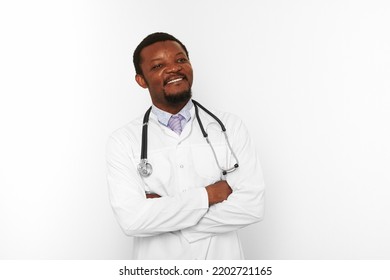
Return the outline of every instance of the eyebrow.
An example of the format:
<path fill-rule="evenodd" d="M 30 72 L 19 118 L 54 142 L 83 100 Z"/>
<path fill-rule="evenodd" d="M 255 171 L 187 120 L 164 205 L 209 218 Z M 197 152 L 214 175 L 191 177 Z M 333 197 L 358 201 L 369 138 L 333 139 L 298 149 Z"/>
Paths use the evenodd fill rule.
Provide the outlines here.
<path fill-rule="evenodd" d="M 159 61 L 157 60 L 161 60 L 164 58 L 158 57 L 151 59 L 150 62 Z M 187 55 L 183 52 L 179 52 L 174 56 L 176 57 L 180 55 L 185 55 L 185 56 Z"/>

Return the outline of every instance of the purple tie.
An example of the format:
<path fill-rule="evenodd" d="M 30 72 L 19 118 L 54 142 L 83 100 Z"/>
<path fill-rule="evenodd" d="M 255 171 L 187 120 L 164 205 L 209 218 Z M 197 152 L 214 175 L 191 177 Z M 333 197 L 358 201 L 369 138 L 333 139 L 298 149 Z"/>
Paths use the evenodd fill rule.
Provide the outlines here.
<path fill-rule="evenodd" d="M 181 134 L 182 130 L 181 122 L 184 118 L 183 116 L 179 114 L 180 115 L 172 115 L 168 122 L 168 127 L 173 131 L 179 135 Z"/>

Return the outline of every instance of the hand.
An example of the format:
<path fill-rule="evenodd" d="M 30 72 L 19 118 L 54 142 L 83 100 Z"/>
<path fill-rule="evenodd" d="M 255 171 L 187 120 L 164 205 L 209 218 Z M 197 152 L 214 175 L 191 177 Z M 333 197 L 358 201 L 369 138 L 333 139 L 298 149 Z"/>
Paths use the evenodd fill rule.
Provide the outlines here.
<path fill-rule="evenodd" d="M 146 198 L 149 199 L 157 198 L 162 197 L 160 195 L 153 193 L 148 193 L 147 195 L 146 193 Z"/>
<path fill-rule="evenodd" d="M 227 199 L 230 194 L 232 193 L 232 189 L 231 188 L 226 181 L 219 181 L 206 187 L 206 190 L 208 194 L 209 203 L 209 207 L 210 206 L 214 204 L 219 203 Z"/>

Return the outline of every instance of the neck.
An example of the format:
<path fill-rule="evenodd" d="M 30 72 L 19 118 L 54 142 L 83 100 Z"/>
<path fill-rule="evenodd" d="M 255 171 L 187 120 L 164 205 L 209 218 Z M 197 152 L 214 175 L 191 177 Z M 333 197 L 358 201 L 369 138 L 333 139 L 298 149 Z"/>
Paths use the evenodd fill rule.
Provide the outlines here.
<path fill-rule="evenodd" d="M 187 100 L 185 101 L 173 104 L 169 103 L 170 104 L 156 104 L 154 103 L 155 106 L 160 109 L 164 111 L 174 115 L 180 112 L 183 108 L 188 102 L 190 100 Z"/>

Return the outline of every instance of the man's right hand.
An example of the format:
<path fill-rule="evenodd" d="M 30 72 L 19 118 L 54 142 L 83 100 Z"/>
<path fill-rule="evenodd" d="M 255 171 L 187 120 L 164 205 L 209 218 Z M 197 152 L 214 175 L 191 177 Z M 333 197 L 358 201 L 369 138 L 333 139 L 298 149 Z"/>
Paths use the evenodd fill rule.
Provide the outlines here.
<path fill-rule="evenodd" d="M 219 203 L 227 199 L 230 194 L 232 193 L 232 189 L 231 188 L 226 181 L 219 181 L 206 187 L 206 190 L 208 194 L 209 203 L 209 207 L 210 206 L 214 204 Z"/>

